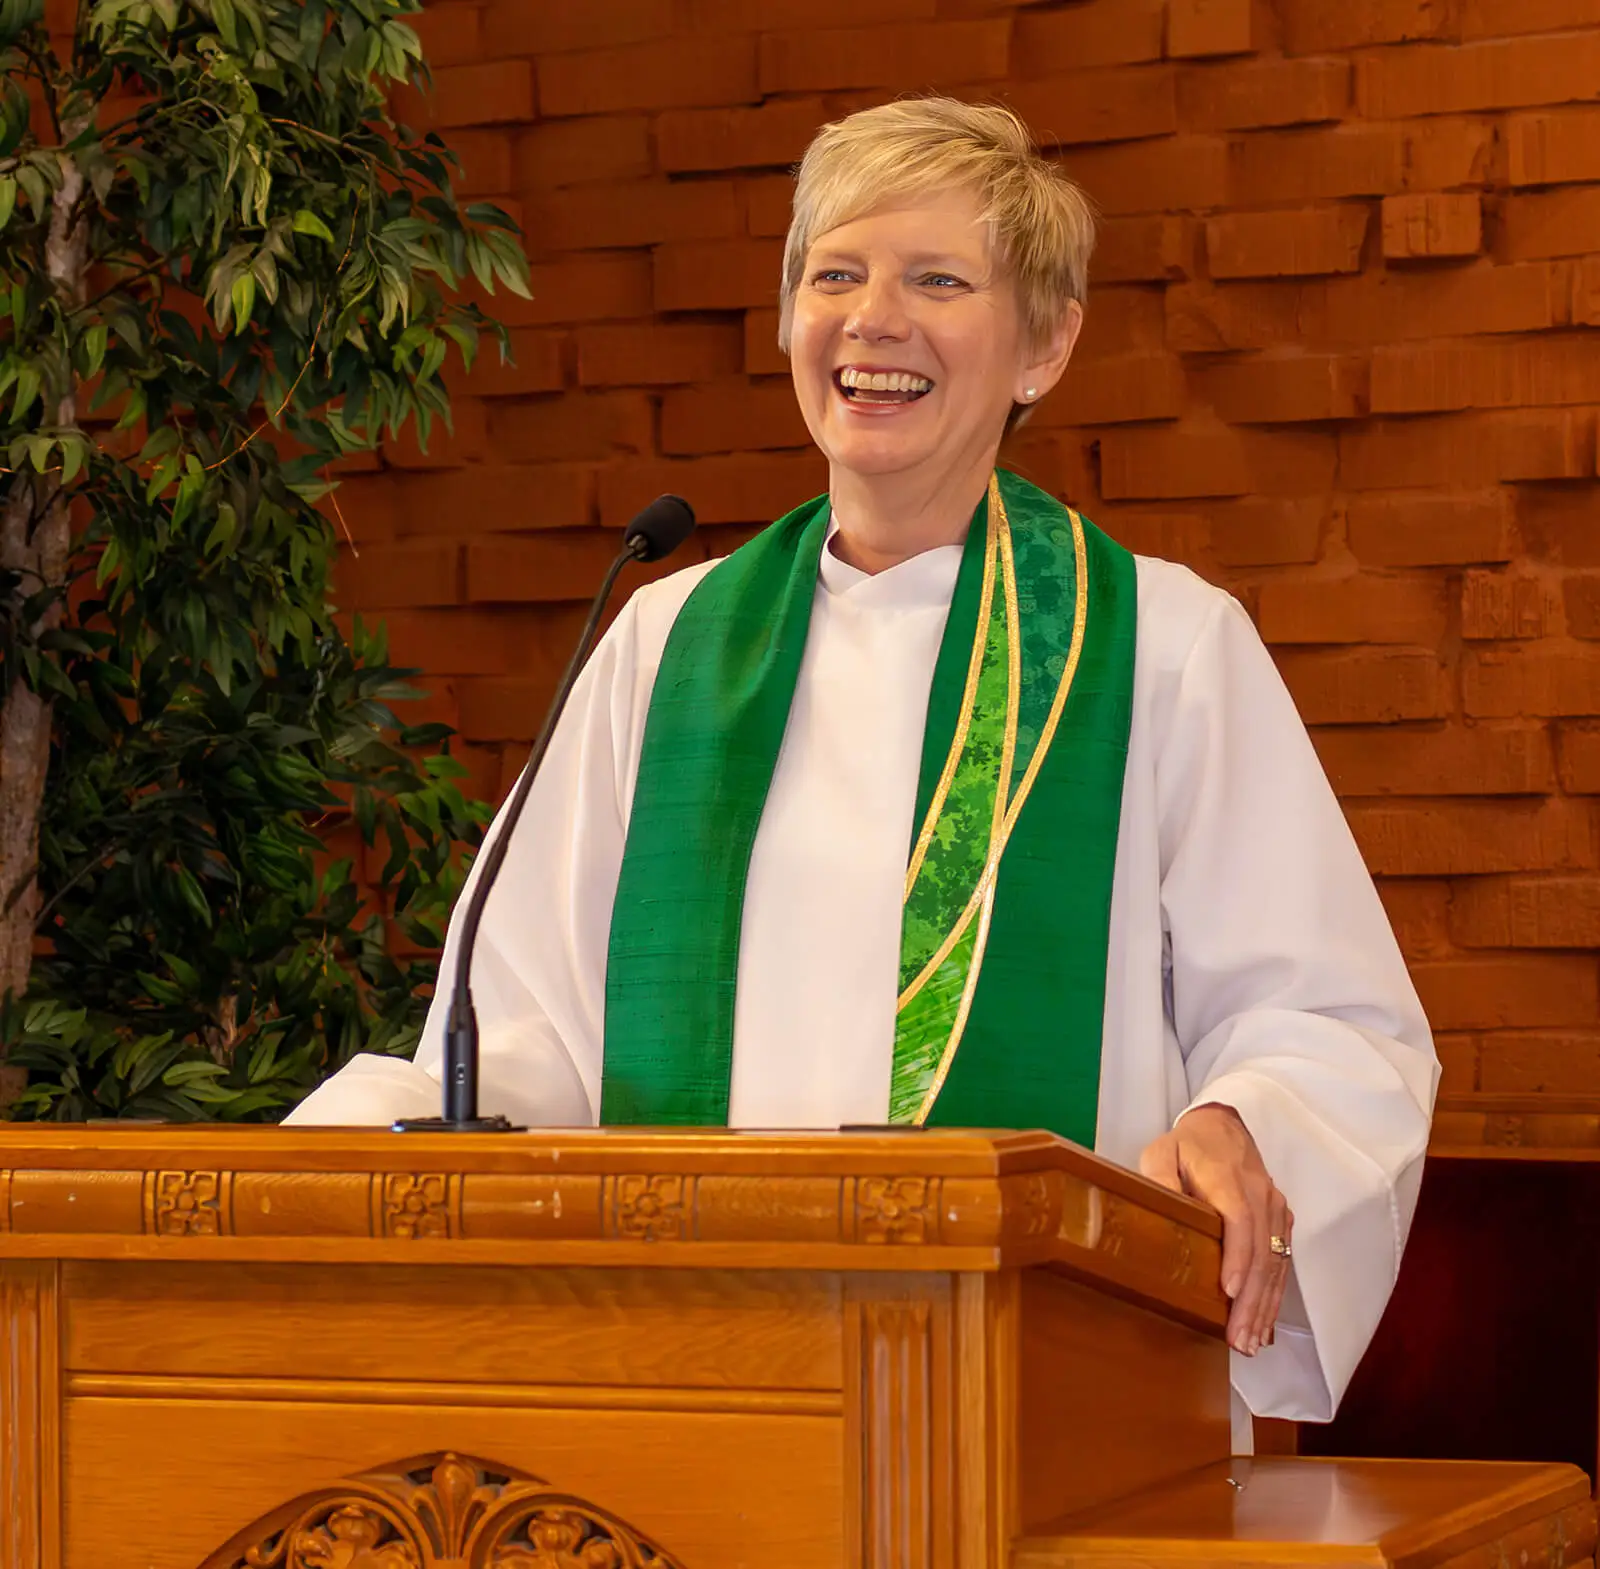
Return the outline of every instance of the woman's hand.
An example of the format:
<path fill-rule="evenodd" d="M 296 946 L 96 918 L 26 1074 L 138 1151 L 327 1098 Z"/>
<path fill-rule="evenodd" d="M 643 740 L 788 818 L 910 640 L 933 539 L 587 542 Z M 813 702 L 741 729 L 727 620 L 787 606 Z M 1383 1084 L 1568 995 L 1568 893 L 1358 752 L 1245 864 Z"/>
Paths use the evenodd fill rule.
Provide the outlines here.
<path fill-rule="evenodd" d="M 1290 1273 L 1290 1260 L 1271 1251 L 1273 1237 L 1289 1244 L 1294 1220 L 1286 1201 L 1270 1178 L 1252 1136 L 1236 1112 L 1224 1105 L 1200 1105 L 1181 1118 L 1174 1130 L 1148 1146 L 1139 1159 L 1142 1174 L 1164 1186 L 1212 1205 L 1223 1217 L 1222 1288 L 1233 1301 L 1226 1336 L 1235 1350 L 1252 1357 L 1263 1344 L 1272 1344 L 1273 1330 Z"/>

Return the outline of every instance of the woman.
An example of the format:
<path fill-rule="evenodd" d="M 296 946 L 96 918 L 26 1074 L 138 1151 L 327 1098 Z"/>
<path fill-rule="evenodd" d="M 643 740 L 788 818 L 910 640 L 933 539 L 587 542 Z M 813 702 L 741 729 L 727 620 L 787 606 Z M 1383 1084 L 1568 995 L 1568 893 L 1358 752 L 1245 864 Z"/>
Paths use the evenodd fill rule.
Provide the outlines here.
<path fill-rule="evenodd" d="M 1132 557 L 1042 492 L 993 466 L 1002 436 L 1064 373 L 1080 329 L 1093 222 L 1083 195 L 1037 155 L 1010 113 L 931 98 L 861 112 L 820 132 L 800 168 L 782 284 L 782 338 L 807 426 L 830 462 L 830 490 L 725 561 L 684 571 L 635 595 L 596 654 L 563 721 L 487 914 L 475 966 L 485 1105 L 528 1123 L 659 1122 L 824 1128 L 889 1120 L 1049 1127 L 1221 1210 L 1235 1387 L 1258 1414 L 1327 1420 L 1383 1311 L 1414 1205 L 1437 1071 L 1428 1029 L 1369 878 L 1282 684 L 1241 608 L 1178 565 Z M 434 1109 L 443 1020 L 436 1006 L 415 1064 L 361 1057 L 306 1101 L 292 1121 L 377 1122 Z"/>

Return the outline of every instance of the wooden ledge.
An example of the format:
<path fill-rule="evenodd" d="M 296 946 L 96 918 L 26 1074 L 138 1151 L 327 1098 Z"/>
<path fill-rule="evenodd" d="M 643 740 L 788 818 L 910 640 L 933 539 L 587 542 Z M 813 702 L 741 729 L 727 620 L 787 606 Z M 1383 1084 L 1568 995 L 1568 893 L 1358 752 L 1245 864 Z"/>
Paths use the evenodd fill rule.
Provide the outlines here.
<path fill-rule="evenodd" d="M 1584 1162 L 1600 1161 L 1600 1096 L 1508 1095 L 1460 1094 L 1440 1097 L 1436 1109 L 1429 1152 L 1430 1158 Z"/>
<path fill-rule="evenodd" d="M 1574 1467 L 1504 1463 L 1268 1458 L 1235 1458 L 1123 1500 L 1073 1516 L 1017 1542 L 1012 1569 L 1149 1569 L 1166 1564 L 1191 1569 L 1229 1569 L 1233 1566 L 1371 1565 L 1375 1569 L 1558 1569 L 1590 1561 L 1596 1545 L 1596 1516 L 1586 1477 Z"/>
<path fill-rule="evenodd" d="M 1047 1134 L 932 1131 L 829 1134 L 564 1130 L 505 1135 L 407 1135 L 348 1129 L 17 1128 L 0 1127 L 0 1258 L 272 1262 L 985 1272 L 1041 1264 L 1216 1335 L 1229 1311 L 1219 1286 L 1221 1226 L 1216 1213 Z"/>

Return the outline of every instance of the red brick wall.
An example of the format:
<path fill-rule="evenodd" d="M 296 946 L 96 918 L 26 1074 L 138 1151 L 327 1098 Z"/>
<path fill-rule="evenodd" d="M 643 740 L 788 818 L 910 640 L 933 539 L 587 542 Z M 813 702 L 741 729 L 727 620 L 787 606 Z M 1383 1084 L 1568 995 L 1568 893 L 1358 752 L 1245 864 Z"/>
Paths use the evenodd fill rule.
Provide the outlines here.
<path fill-rule="evenodd" d="M 1439 1034 L 1451 1089 L 1600 1091 L 1600 483 L 1595 454 L 1600 371 L 1600 140 L 1600 0 L 1088 0 L 1031 6 L 999 0 L 436 0 L 424 22 L 438 83 L 431 114 L 464 156 L 470 190 L 516 204 L 526 223 L 537 298 L 500 306 L 517 337 L 517 368 L 487 367 L 461 382 L 457 434 L 425 456 L 408 444 L 347 485 L 344 508 L 362 548 L 343 578 L 349 604 L 388 617 L 396 654 L 424 666 L 486 794 L 508 785 L 614 537 L 606 533 L 663 488 L 688 495 L 708 525 L 695 547 L 715 552 L 823 486 L 774 348 L 774 295 L 791 163 L 824 118 L 926 86 L 1010 100 L 1091 192 L 1107 215 L 1085 341 L 1074 371 L 1015 444 L 1014 465 L 1075 501 L 1132 547 L 1182 559 L 1241 595 L 1281 663 L 1386 896 Z"/>

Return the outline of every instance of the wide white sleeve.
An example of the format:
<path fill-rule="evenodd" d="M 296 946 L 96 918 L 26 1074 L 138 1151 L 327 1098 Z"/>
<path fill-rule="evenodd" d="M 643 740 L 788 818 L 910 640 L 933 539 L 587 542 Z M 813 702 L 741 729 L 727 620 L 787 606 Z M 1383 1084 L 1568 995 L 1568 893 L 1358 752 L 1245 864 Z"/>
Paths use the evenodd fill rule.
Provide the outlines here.
<path fill-rule="evenodd" d="M 1158 762 L 1163 914 L 1170 956 L 1170 1015 L 1185 1061 L 1191 1104 L 1224 1103 L 1240 1114 L 1295 1216 L 1293 1278 L 1275 1344 L 1252 1359 L 1233 1357 L 1233 1383 L 1257 1415 L 1313 1420 L 1330 1419 L 1390 1297 L 1414 1209 L 1439 1071 L 1430 1030 L 1370 876 L 1291 699 L 1250 621 L 1235 601 L 1220 596 L 1190 651 Z"/>
<path fill-rule="evenodd" d="M 603 1047 L 604 985 L 612 908 L 625 839 L 625 800 L 631 799 L 635 721 L 640 701 L 636 598 L 620 613 L 575 687 L 513 838 L 483 918 L 473 965 L 474 1000 L 480 1027 L 480 1109 L 528 1126 L 591 1126 L 598 1118 Z M 441 1093 L 443 1040 L 450 985 L 459 962 L 460 922 L 479 869 L 475 867 L 452 916 L 437 989 L 414 1061 L 361 1054 L 304 1100 L 284 1121 L 288 1124 L 386 1125 L 398 1117 L 438 1115 Z M 489 833 L 504 831 L 503 809 Z"/>

